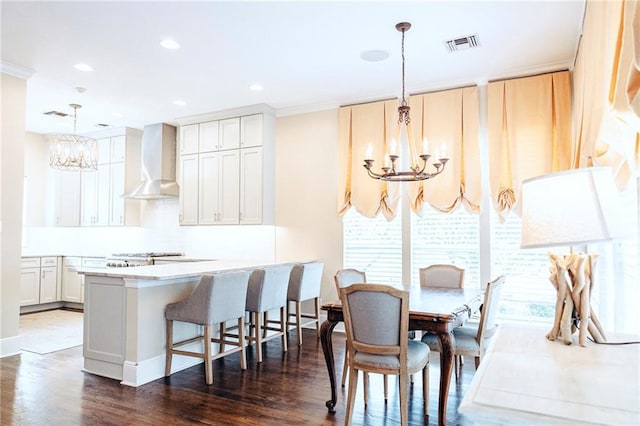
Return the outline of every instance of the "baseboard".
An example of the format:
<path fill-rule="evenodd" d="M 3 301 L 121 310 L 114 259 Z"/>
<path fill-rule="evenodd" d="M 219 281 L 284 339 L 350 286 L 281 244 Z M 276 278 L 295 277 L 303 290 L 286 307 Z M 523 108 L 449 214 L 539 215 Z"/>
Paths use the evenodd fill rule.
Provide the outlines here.
<path fill-rule="evenodd" d="M 0 339 L 0 358 L 2 358 L 10 356 L 17 355 L 21 353 L 20 346 L 20 337 L 18 334 L 17 336 L 7 337 L 9 338 Z"/>
<path fill-rule="evenodd" d="M 137 363 L 129 361 L 125 361 L 123 365 L 122 385 L 137 387 L 158 379 L 164 377 L 165 364 L 166 358 L 164 354 Z M 171 373 L 173 373 L 186 369 L 198 364 L 203 363 L 203 360 L 198 358 L 178 355 L 173 355 Z M 180 349 L 197 352 L 202 350 L 202 343 L 193 343 Z"/>

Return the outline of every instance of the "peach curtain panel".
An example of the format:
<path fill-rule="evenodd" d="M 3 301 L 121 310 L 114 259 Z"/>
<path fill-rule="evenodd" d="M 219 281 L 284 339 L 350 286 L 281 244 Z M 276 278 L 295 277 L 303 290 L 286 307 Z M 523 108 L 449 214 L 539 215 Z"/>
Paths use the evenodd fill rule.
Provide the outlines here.
<path fill-rule="evenodd" d="M 632 169 L 640 167 L 640 63 L 640 5 L 634 1 L 615 1 L 609 2 L 587 1 L 584 28 L 574 70 L 575 138 L 572 156 L 572 168 L 594 165 L 611 166 L 614 171 L 618 187 L 623 188 L 633 173 Z"/>
<path fill-rule="evenodd" d="M 384 162 L 384 158 L 389 149 L 388 145 L 394 136 L 397 128 L 398 115 L 397 111 L 398 103 L 397 99 L 357 105 L 341 107 L 339 113 L 339 149 L 340 157 L 339 174 L 338 211 L 341 216 L 347 212 L 350 207 L 354 207 L 362 216 L 373 218 L 380 212 L 389 220 L 393 218 L 397 210 L 400 197 L 399 187 L 397 183 L 388 183 L 370 178 L 363 166 L 367 148 L 370 144 L 373 150 L 374 167 L 377 171 Z"/>
<path fill-rule="evenodd" d="M 409 184 L 408 191 L 412 210 L 419 215 L 429 206 L 441 212 L 451 212 L 462 204 L 467 211 L 479 214 L 482 194 L 478 127 L 479 123 L 479 107 L 477 86 L 463 88 L 411 96 L 409 102 L 411 109 L 413 139 L 418 153 L 424 152 L 423 141 L 427 140 L 429 154 L 434 158 L 437 153 L 443 154 L 443 147 L 450 160 L 442 174 L 432 179 Z M 427 171 L 435 171 L 429 163 Z"/>
<path fill-rule="evenodd" d="M 491 197 L 496 211 L 502 219 L 514 208 L 519 208 L 520 188 L 522 180 L 535 176 L 570 168 L 571 162 L 571 77 L 568 71 L 559 72 L 523 78 L 488 83 L 488 129 Z"/>

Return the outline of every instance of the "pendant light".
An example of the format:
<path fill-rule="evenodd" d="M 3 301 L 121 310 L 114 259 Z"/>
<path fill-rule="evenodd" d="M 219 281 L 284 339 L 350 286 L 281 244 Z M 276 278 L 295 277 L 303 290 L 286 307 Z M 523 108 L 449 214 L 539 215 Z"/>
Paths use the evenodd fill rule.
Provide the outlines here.
<path fill-rule="evenodd" d="M 77 104 L 69 104 L 74 111 L 74 115 L 73 134 L 64 134 L 54 135 L 51 140 L 50 149 L 50 166 L 57 169 L 77 171 L 90 170 L 97 170 L 97 151 L 96 140 L 92 138 L 76 134 L 77 110 L 82 106 Z"/>

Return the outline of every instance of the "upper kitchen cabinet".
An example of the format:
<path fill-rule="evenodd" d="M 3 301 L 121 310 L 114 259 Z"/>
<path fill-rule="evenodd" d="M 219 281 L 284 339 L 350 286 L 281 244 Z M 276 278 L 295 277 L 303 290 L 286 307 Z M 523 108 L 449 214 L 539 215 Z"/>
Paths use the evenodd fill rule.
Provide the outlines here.
<path fill-rule="evenodd" d="M 56 226 L 139 226 L 139 203 L 122 197 L 125 192 L 132 189 L 139 183 L 141 175 L 140 171 L 141 133 L 138 129 L 120 128 L 101 132 L 96 136 L 98 151 L 98 166 L 96 171 L 56 171 Z"/>
<path fill-rule="evenodd" d="M 263 127 L 263 114 L 257 114 L 253 115 L 240 117 L 240 146 L 243 148 L 262 146 L 264 137 Z"/>
<path fill-rule="evenodd" d="M 189 225 L 274 224 L 274 165 L 275 119 L 272 110 L 258 106 L 244 110 L 237 110 L 192 117 L 181 126 L 180 157 L 178 163 L 181 189 L 180 198 L 180 225 Z M 199 146 L 195 154 L 188 147 Z M 197 133 L 198 141 L 193 139 Z"/>

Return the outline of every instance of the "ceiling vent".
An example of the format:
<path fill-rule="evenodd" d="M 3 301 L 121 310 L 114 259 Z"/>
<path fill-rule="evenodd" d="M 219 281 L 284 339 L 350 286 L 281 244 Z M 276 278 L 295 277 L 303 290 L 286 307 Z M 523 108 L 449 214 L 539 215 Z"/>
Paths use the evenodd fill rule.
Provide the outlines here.
<path fill-rule="evenodd" d="M 59 117 L 63 118 L 69 116 L 69 114 L 57 111 L 50 111 L 44 113 L 45 115 Z"/>
<path fill-rule="evenodd" d="M 444 42 L 449 52 L 454 52 L 479 47 L 479 39 L 477 34 L 470 35 L 461 37 L 445 41 Z"/>

